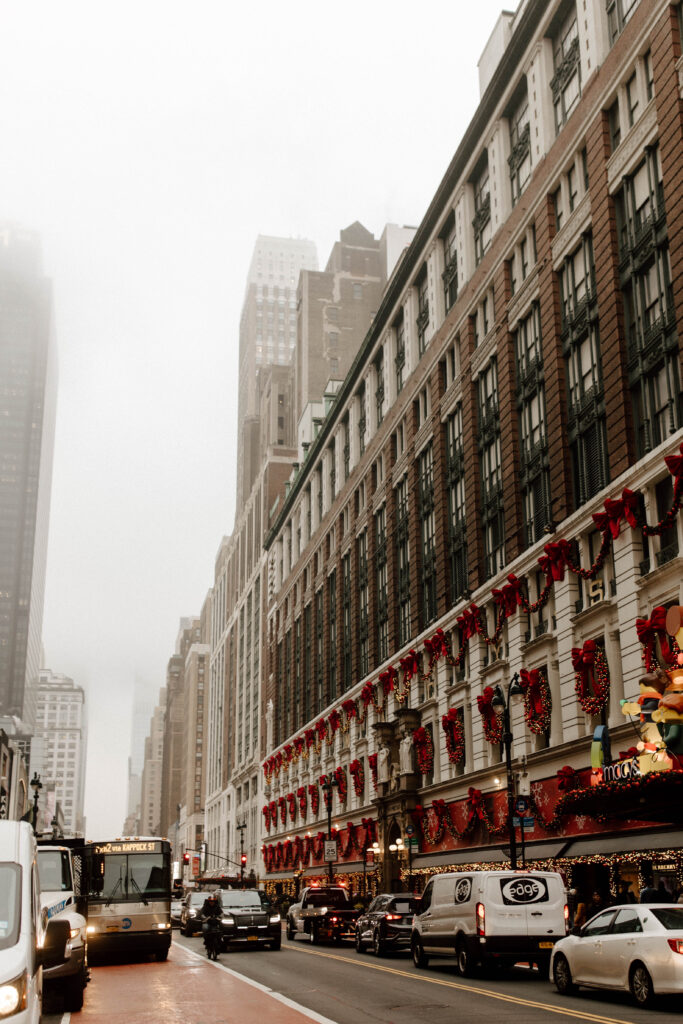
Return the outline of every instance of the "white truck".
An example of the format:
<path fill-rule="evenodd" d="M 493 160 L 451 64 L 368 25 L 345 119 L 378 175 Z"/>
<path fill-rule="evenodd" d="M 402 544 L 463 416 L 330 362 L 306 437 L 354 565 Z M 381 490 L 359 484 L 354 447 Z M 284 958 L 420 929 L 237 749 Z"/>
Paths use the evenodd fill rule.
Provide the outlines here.
<path fill-rule="evenodd" d="M 38 867 L 41 905 L 49 920 L 68 921 L 70 928 L 70 956 L 65 962 L 44 970 L 44 984 L 59 991 L 63 996 L 66 1010 L 73 1012 L 82 1009 L 85 987 L 89 978 L 87 948 L 87 920 L 78 910 L 71 850 L 65 846 L 41 842 L 38 846 Z"/>

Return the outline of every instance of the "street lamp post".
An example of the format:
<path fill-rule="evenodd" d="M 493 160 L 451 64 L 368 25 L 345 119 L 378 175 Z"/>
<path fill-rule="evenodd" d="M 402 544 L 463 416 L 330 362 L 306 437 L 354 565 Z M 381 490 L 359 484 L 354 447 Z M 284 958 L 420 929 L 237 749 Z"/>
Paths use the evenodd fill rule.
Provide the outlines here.
<path fill-rule="evenodd" d="M 328 821 L 327 836 L 328 841 L 332 840 L 331 828 L 332 806 L 332 789 L 339 786 L 336 779 L 328 774 L 325 781 L 321 787 L 326 794 L 327 814 Z M 331 885 L 334 877 L 333 864 L 333 860 L 328 861 L 328 880 Z"/>
<path fill-rule="evenodd" d="M 42 788 L 42 784 L 40 780 L 40 775 L 36 772 L 35 772 L 29 784 L 33 790 L 34 795 L 33 812 L 33 829 L 34 835 L 37 835 L 38 809 L 39 799 L 39 793 Z"/>
<path fill-rule="evenodd" d="M 240 833 L 240 883 L 243 884 L 244 880 L 244 869 L 246 861 L 246 858 L 244 854 L 244 832 L 248 826 L 245 820 L 244 822 L 240 823 L 235 826 Z"/>
<path fill-rule="evenodd" d="M 510 714 L 511 698 L 524 694 L 519 684 L 519 675 L 515 673 L 508 685 L 506 698 L 500 685 L 496 685 L 492 702 L 494 707 L 502 708 L 503 716 L 503 743 L 505 751 L 505 756 L 507 783 L 507 812 L 511 869 L 517 870 L 517 851 L 516 832 L 513 820 L 514 816 L 514 778 L 512 768 L 512 736 Z"/>

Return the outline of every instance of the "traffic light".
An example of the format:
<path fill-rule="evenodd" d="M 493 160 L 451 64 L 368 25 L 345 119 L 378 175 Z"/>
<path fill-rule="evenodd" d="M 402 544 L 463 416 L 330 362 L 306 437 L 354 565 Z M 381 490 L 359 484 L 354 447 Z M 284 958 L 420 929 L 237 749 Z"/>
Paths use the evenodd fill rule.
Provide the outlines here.
<path fill-rule="evenodd" d="M 190 857 L 189 853 L 185 852 L 183 855 L 183 864 L 185 865 L 189 865 L 190 861 Z"/>
<path fill-rule="evenodd" d="M 247 855 L 242 853 L 241 858 L 241 863 L 242 867 L 245 867 L 247 863 Z"/>

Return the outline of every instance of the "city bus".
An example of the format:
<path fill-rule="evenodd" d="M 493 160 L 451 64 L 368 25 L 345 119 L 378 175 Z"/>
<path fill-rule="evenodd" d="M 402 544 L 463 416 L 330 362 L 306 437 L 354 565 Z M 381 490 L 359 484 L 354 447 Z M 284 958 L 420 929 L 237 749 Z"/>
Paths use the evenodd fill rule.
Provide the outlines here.
<path fill-rule="evenodd" d="M 104 952 L 152 953 L 160 960 L 166 960 L 171 942 L 171 845 L 169 841 L 155 837 L 125 837 L 103 842 L 87 842 L 84 849 L 83 886 L 88 908 L 88 943 L 91 956 Z"/>

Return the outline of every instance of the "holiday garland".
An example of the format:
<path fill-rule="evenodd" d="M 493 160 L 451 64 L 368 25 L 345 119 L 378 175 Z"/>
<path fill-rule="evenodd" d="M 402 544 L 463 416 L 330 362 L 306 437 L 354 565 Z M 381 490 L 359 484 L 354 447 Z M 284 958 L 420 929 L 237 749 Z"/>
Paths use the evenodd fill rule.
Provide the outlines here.
<path fill-rule="evenodd" d="M 377 765 L 378 757 L 377 751 L 369 755 L 368 760 L 369 766 L 370 768 L 373 786 L 375 790 L 377 789 L 378 777 L 378 769 Z"/>
<path fill-rule="evenodd" d="M 319 789 L 317 783 L 308 784 L 308 791 L 310 798 L 312 816 L 317 817 L 319 809 Z"/>
<path fill-rule="evenodd" d="M 456 618 L 461 644 L 455 656 L 451 652 L 449 636 L 439 629 L 423 642 L 428 665 L 426 673 L 419 669 L 420 652 L 412 650 L 399 662 L 403 678 L 399 685 L 399 671 L 391 665 L 375 680 L 365 682 L 357 700 L 348 697 L 341 706 L 343 714 L 337 720 L 338 708 L 330 712 L 331 722 L 324 718 L 265 761 L 263 767 L 267 784 L 285 768 L 299 759 L 308 757 L 312 745 L 319 754 L 324 742 L 331 746 L 337 728 L 347 731 L 352 717 L 364 724 L 370 705 L 378 717 L 384 714 L 390 692 L 400 704 L 406 700 L 411 681 L 416 675 L 425 680 L 431 678 L 435 666 L 442 657 L 450 666 L 461 667 L 464 663 L 470 639 L 477 634 L 488 646 L 497 646 L 507 619 L 520 608 L 533 615 L 547 603 L 555 583 L 564 581 L 566 570 L 585 580 L 594 579 L 601 570 L 624 521 L 647 537 L 660 536 L 673 525 L 683 503 L 683 443 L 678 454 L 665 457 L 666 466 L 674 478 L 673 500 L 670 508 L 657 523 L 649 524 L 643 518 L 642 494 L 624 488 L 620 498 L 604 500 L 604 511 L 592 514 L 595 525 L 602 535 L 602 544 L 590 568 L 581 567 L 575 560 L 572 546 L 565 538 L 548 543 L 537 562 L 545 576 L 545 584 L 536 601 L 529 602 L 527 582 L 509 573 L 506 584 L 491 593 L 496 612 L 494 632 L 489 635 L 480 609 L 474 602 Z M 590 688 L 591 673 L 577 672 L 582 678 L 576 689 L 583 707 L 602 709 L 608 699 L 609 675 L 604 655 L 598 654 L 592 678 L 597 689 L 591 695 Z M 651 620 L 638 620 L 637 625 L 647 667 L 652 668 L 654 654 L 653 635 L 664 641 L 663 654 L 667 661 L 666 646 L 670 655 L 678 653 L 674 643 L 667 640 L 660 627 L 659 610 L 655 609 Z M 489 718 L 494 736 L 498 729 Z M 488 736 L 489 742 L 501 742 Z"/>
<path fill-rule="evenodd" d="M 413 731 L 413 741 L 416 753 L 418 769 L 421 774 L 427 775 L 432 772 L 434 761 L 434 746 L 430 730 L 420 726 Z"/>
<path fill-rule="evenodd" d="M 482 719 L 484 734 L 487 741 L 491 744 L 501 744 L 503 736 L 503 725 L 501 717 L 496 713 L 496 709 L 493 703 L 494 695 L 493 687 L 487 686 L 481 695 L 477 697 L 477 706 Z"/>
<path fill-rule="evenodd" d="M 575 673 L 575 688 L 579 702 L 584 712 L 590 715 L 599 715 L 607 705 L 609 700 L 610 680 L 609 669 L 604 652 L 601 647 L 592 640 L 587 640 L 581 648 L 572 648 L 572 663 Z"/>
<path fill-rule="evenodd" d="M 525 720 L 531 732 L 537 735 L 543 734 L 550 729 L 552 708 L 552 699 L 547 678 L 543 670 L 539 669 L 529 671 L 523 668 L 520 672 L 520 679 L 519 684 L 524 696 L 524 712 Z"/>
<path fill-rule="evenodd" d="M 463 722 L 461 712 L 456 708 L 451 708 L 441 719 L 442 726 L 445 736 L 447 752 L 450 762 L 457 765 L 463 763 L 465 759 L 465 739 Z"/>
<path fill-rule="evenodd" d="M 347 800 L 348 788 L 346 772 L 342 766 L 335 768 L 334 775 L 337 785 L 339 800 L 342 805 L 345 805 Z"/>
<path fill-rule="evenodd" d="M 296 813 L 297 809 L 296 804 L 296 795 L 292 792 L 287 794 L 286 798 L 288 806 L 290 819 L 293 823 L 296 819 Z"/>
<path fill-rule="evenodd" d="M 302 820 L 305 819 L 307 810 L 307 792 L 305 786 L 300 786 L 297 790 L 297 796 L 299 804 L 299 809 Z"/>
<path fill-rule="evenodd" d="M 268 832 L 270 831 L 270 808 L 268 804 L 263 806 L 262 811 L 264 818 L 265 827 Z"/>
<path fill-rule="evenodd" d="M 354 790 L 357 797 L 362 798 L 364 794 L 365 786 L 365 776 L 363 762 L 357 758 L 349 764 L 349 771 L 352 777 Z"/>

